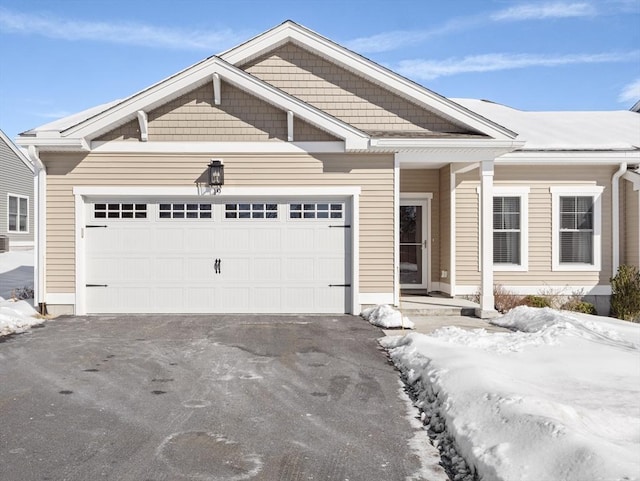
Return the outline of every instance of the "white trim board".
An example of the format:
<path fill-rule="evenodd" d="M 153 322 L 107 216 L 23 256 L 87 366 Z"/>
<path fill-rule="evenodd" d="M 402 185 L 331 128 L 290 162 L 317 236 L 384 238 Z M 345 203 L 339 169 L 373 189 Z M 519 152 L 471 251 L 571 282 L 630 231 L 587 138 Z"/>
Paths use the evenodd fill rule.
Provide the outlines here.
<path fill-rule="evenodd" d="M 387 292 L 385 293 L 358 293 L 359 301 L 360 305 L 374 305 L 387 304 L 394 305 L 394 292 Z"/>
<path fill-rule="evenodd" d="M 504 289 L 518 295 L 541 295 L 542 291 L 558 292 L 561 295 L 569 296 L 576 292 L 582 292 L 582 296 L 593 295 L 611 295 L 611 286 L 607 285 L 584 286 L 574 285 L 564 285 L 560 286 L 554 285 L 540 285 L 516 286 L 505 284 L 500 284 Z M 480 285 L 460 285 L 456 287 L 454 296 L 471 295 L 476 295 L 479 291 Z"/>
<path fill-rule="evenodd" d="M 134 198 L 161 198 L 203 196 L 199 192 L 197 187 L 160 187 L 138 186 L 77 186 L 72 189 L 75 197 L 75 279 L 76 291 L 74 295 L 75 313 L 79 315 L 86 315 L 86 290 L 85 286 L 86 280 L 85 243 L 83 234 L 86 216 L 86 201 L 95 198 L 123 197 Z M 359 278 L 359 196 L 362 188 L 358 186 L 331 186 L 329 187 L 237 187 L 223 188 L 223 192 L 214 197 L 223 199 L 235 197 L 260 197 L 283 198 L 292 197 L 313 198 L 330 197 L 350 199 L 351 205 L 351 305 L 350 309 L 352 314 L 358 314 L 360 309 Z M 393 303 L 393 298 L 387 303 Z"/>

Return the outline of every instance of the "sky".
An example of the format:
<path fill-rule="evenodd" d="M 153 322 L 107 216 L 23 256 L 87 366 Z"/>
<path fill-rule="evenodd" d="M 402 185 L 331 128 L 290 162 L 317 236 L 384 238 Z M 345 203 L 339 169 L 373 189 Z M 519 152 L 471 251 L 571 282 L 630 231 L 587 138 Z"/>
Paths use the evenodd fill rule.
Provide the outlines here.
<path fill-rule="evenodd" d="M 290 19 L 446 97 L 486 99 L 523 110 L 629 110 L 640 98 L 640 0 L 523 0 L 269 0 L 11 0 L 0 0 L 0 127 L 11 139 L 24 131 L 94 106 L 129 96 L 205 58 L 220 53 Z"/>

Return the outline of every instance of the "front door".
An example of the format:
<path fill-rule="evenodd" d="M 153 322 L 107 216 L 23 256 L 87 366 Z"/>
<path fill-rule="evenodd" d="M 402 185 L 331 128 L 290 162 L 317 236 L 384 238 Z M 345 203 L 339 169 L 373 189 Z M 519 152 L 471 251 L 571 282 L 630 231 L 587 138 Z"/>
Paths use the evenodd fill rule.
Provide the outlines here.
<path fill-rule="evenodd" d="M 427 220 L 428 206 L 428 199 L 402 199 L 400 205 L 399 219 L 400 263 L 400 286 L 404 289 L 428 289 L 428 224 Z"/>

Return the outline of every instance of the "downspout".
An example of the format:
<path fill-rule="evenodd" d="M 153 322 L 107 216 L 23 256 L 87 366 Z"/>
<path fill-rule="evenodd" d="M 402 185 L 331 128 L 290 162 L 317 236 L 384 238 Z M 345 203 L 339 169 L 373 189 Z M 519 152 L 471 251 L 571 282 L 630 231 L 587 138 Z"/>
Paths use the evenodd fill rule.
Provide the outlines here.
<path fill-rule="evenodd" d="M 612 178 L 612 277 L 616 277 L 620 262 L 620 239 L 619 235 L 620 213 L 620 198 L 619 194 L 620 178 L 627 170 L 627 162 L 620 163 L 620 168 L 614 174 Z"/>
<path fill-rule="evenodd" d="M 35 258 L 34 269 L 34 303 L 37 303 L 38 312 L 43 315 L 47 314 L 45 299 L 45 270 L 46 234 L 46 167 L 39 157 L 37 149 L 34 145 L 28 147 L 28 155 L 33 164 L 35 169 L 34 178 L 34 186 L 35 202 L 34 211 L 36 219 L 34 223 L 35 231 L 35 243 L 34 254 Z"/>

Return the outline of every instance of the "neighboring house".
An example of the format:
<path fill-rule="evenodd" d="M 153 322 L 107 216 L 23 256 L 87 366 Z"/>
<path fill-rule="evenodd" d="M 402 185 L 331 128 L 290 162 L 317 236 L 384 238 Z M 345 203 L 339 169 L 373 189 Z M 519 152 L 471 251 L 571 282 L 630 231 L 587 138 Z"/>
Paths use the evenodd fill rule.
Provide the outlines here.
<path fill-rule="evenodd" d="M 128 98 L 65 118 L 21 134 L 17 144 L 29 148 L 46 208 L 39 221 L 37 299 L 54 313 L 155 312 L 358 313 L 362 305 L 399 302 L 400 290 L 410 288 L 462 296 L 481 292 L 479 316 L 493 314 L 493 285 L 498 283 L 520 294 L 556 289 L 568 294 L 580 290 L 601 300 L 610 294 L 609 279 L 621 262 L 637 262 L 638 228 L 620 233 L 616 226 L 628 223 L 627 201 L 629 169 L 640 162 L 640 116 L 632 112 L 556 113 L 521 112 L 483 101 L 447 99 L 303 27 L 288 21 L 218 56 L 212 56 Z M 224 161 L 224 184 L 218 194 L 208 186 L 207 171 L 212 159 Z"/>
<path fill-rule="evenodd" d="M 0 130 L 0 236 L 7 236 L 10 250 L 34 248 L 34 167 L 23 152 Z"/>

